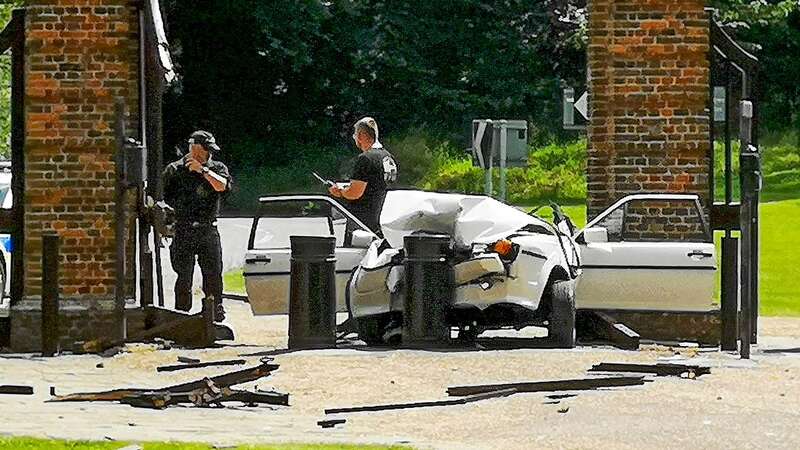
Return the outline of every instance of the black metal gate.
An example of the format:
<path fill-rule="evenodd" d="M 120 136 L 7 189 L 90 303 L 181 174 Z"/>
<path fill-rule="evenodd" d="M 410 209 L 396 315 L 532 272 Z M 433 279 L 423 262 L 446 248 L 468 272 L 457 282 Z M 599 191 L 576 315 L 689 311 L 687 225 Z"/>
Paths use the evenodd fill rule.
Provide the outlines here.
<path fill-rule="evenodd" d="M 25 74 L 24 66 L 25 42 L 24 24 L 25 20 L 25 10 L 19 9 L 13 11 L 12 19 L 0 33 L 0 54 L 10 50 L 11 56 L 11 167 L 12 174 L 11 189 L 13 200 L 12 209 L 0 209 L 0 234 L 10 234 L 12 243 L 9 293 L 12 305 L 19 301 L 23 294 L 24 266 L 23 262 L 24 242 L 24 156 L 23 151 L 25 136 L 24 94 Z M 9 335 L 8 319 L 0 328 L 0 347 L 8 343 Z"/>
<path fill-rule="evenodd" d="M 710 184 L 711 214 L 713 229 L 725 231 L 722 240 L 722 275 L 721 280 L 722 350 L 737 350 L 737 340 L 741 341 L 741 356 L 749 358 L 750 344 L 757 341 L 759 252 L 758 247 L 758 207 L 760 183 L 757 120 L 758 60 L 733 40 L 714 19 L 710 19 L 711 52 L 709 56 L 711 65 L 710 88 Z M 723 165 L 722 179 L 717 179 L 715 167 L 718 158 Z M 738 144 L 738 160 L 733 149 Z M 736 194 L 737 179 L 739 190 Z"/>

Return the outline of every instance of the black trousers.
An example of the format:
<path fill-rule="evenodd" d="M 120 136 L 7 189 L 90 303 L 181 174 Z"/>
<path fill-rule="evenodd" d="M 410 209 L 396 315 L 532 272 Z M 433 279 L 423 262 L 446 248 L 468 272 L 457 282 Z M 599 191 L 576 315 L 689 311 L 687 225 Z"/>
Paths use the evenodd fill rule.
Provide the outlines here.
<path fill-rule="evenodd" d="M 223 284 L 222 279 L 222 254 L 219 234 L 216 226 L 204 225 L 197 228 L 176 226 L 175 236 L 170 247 L 170 258 L 173 269 L 177 274 L 177 279 L 175 285 L 175 308 L 186 312 L 192 308 L 192 285 L 195 263 L 199 263 L 203 281 L 203 290 L 206 297 L 212 296 L 219 305 L 222 301 Z"/>

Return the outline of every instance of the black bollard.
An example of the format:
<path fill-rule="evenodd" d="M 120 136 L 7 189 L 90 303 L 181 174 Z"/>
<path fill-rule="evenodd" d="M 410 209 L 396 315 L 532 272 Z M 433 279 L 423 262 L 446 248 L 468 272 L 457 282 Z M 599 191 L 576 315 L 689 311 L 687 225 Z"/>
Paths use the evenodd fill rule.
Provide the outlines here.
<path fill-rule="evenodd" d="M 59 294 L 58 290 L 59 278 L 59 235 L 50 233 L 42 235 L 42 288 L 41 325 L 42 355 L 48 357 L 58 353 L 59 337 Z"/>
<path fill-rule="evenodd" d="M 738 328 L 739 290 L 739 239 L 735 237 L 729 237 L 727 236 L 722 238 L 722 261 L 721 284 L 722 288 L 721 297 L 721 350 L 726 351 L 736 351 L 738 339 L 737 332 Z"/>
<path fill-rule="evenodd" d="M 336 323 L 335 236 L 290 236 L 291 250 L 289 322 L 289 335 L 288 348 L 293 349 L 334 348 L 336 343 Z"/>
<path fill-rule="evenodd" d="M 454 297 L 454 273 L 448 258 L 450 243 L 450 237 L 446 235 L 426 234 L 418 234 L 405 237 L 404 241 L 405 253 L 404 261 L 406 292 L 404 303 L 403 324 L 403 345 L 407 347 L 420 348 L 435 348 L 449 345 L 450 329 L 447 323 L 447 315 Z"/>

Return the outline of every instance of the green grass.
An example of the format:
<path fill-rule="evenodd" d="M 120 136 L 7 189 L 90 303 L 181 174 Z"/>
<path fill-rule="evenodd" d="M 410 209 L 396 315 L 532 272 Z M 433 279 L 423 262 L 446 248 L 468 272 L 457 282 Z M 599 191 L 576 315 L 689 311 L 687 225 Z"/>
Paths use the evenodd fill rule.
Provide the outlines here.
<path fill-rule="evenodd" d="M 44 450 L 60 450 L 64 449 L 77 450 L 116 450 L 131 444 L 120 442 L 99 442 L 77 441 L 49 440 L 26 438 L 0 438 L 0 450 L 25 450 L 29 449 Z M 234 448 L 241 450 L 266 450 L 270 449 L 279 450 L 377 450 L 409 448 L 408 447 L 362 446 L 339 444 L 332 445 L 316 444 L 283 444 L 279 445 L 245 445 Z M 145 450 L 204 450 L 213 449 L 212 445 L 197 443 L 163 443 L 139 443 Z"/>
<path fill-rule="evenodd" d="M 223 275 L 223 284 L 225 293 L 238 294 L 246 294 L 245 283 L 242 269 L 236 269 L 231 271 L 227 272 Z"/>

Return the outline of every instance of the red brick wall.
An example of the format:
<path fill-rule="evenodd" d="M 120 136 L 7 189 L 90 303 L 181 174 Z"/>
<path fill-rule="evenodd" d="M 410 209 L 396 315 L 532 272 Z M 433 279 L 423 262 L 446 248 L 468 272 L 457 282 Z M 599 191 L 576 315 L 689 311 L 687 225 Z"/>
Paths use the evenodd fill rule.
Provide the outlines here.
<path fill-rule="evenodd" d="M 26 27 L 26 134 L 25 151 L 26 190 L 25 201 L 25 297 L 38 296 L 41 289 L 41 233 L 55 230 L 61 237 L 61 295 L 73 300 L 113 299 L 115 272 L 114 193 L 115 174 L 114 98 L 126 98 L 129 112 L 128 130 L 138 130 L 138 12 L 134 2 L 126 0 L 29 0 L 27 4 Z"/>
<path fill-rule="evenodd" d="M 708 20 L 703 0 L 589 0 L 588 84 L 590 95 L 590 119 L 588 127 L 588 214 L 593 217 L 624 195 L 642 192 L 673 192 L 698 193 L 707 205 L 709 174 L 709 119 L 707 110 L 709 85 L 709 41 Z"/>

